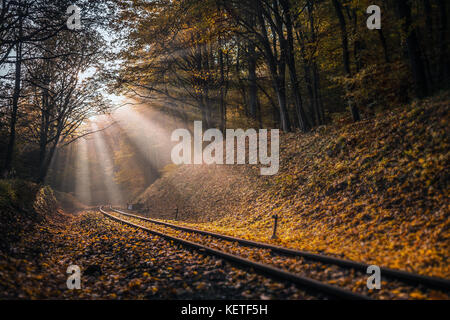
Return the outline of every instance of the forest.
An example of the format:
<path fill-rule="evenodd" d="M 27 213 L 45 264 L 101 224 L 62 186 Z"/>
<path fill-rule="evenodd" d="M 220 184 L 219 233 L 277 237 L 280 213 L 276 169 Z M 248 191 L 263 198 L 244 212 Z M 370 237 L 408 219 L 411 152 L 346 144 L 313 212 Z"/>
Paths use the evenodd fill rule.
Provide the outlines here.
<path fill-rule="evenodd" d="M 298 131 L 306 132 L 323 125 L 333 123 L 340 114 L 349 115 L 353 121 L 365 120 L 414 99 L 429 96 L 447 86 L 449 74 L 448 49 L 448 6 L 446 1 L 329 1 L 190 1 L 113 1 L 79 2 L 82 30 L 67 29 L 67 12 L 71 1 L 3 1 L 1 15 L 1 140 L 2 176 L 31 179 L 38 182 L 47 181 L 66 192 L 74 192 L 76 187 L 73 183 L 64 185 L 57 165 L 73 167 L 78 140 L 96 131 L 86 124 L 97 114 L 108 115 L 123 104 L 143 104 L 143 109 L 155 109 L 175 127 L 178 123 L 191 124 L 193 120 L 202 120 L 205 128 L 278 128 L 285 132 Z M 111 149 L 113 170 L 112 177 L 129 197 L 134 196 L 158 176 L 160 171 L 170 161 L 154 148 L 142 150 L 126 141 L 129 137 L 116 127 L 104 133 L 115 142 L 108 145 Z M 381 8 L 381 29 L 367 28 L 367 7 L 375 4 Z M 135 164 L 136 172 L 121 172 L 127 161 Z M 127 135 L 147 135 L 131 128 Z M 153 157 L 149 171 L 148 157 Z M 74 181 L 74 176 L 64 178 Z"/>
<path fill-rule="evenodd" d="M 67 239 L 58 237 L 66 232 L 85 246 L 101 241 L 123 241 L 118 232 L 129 234 L 138 252 L 142 239 L 124 227 L 110 223 L 104 232 L 110 238 L 76 231 L 88 225 L 95 230 L 103 221 L 90 211 L 110 205 L 112 210 L 136 208 L 139 214 L 213 232 L 349 259 L 448 279 L 449 226 L 448 207 L 449 156 L 448 117 L 450 73 L 450 2 L 443 0 L 2 0 L 0 7 L 0 199 L 1 252 L 21 236 L 8 235 L 14 211 L 38 212 L 37 216 L 59 210 L 49 195 L 77 210 L 87 210 L 86 216 L 72 218 L 73 222 L 42 227 L 50 234 L 63 229 L 51 243 L 60 262 L 69 259 L 58 249 Z M 200 123 L 204 131 L 217 128 L 225 140 L 228 130 L 279 130 L 279 164 L 274 175 L 261 176 L 257 162 L 221 165 L 225 162 L 184 165 L 171 160 L 174 130 L 181 128 L 194 136 L 194 123 Z M 143 280 L 138 278 L 122 295 L 127 298 L 162 297 L 202 298 L 206 295 L 175 294 L 154 285 L 143 296 L 136 293 Z M 439 292 L 389 288 L 387 293 L 374 294 L 374 298 L 449 298 Z M 274 284 L 271 293 L 243 294 L 244 298 L 299 297 L 287 289 L 279 296 Z M 42 292 L 25 289 L 24 297 L 48 297 Z M 28 206 L 28 188 L 38 202 Z M 99 298 L 116 298 L 117 293 L 98 293 Z M 328 283 L 349 284 L 337 276 Z M 171 261 L 172 247 L 161 261 Z M 195 283 L 199 292 L 210 285 Z M 117 218 L 120 212 L 103 213 Z M 16 297 L 13 291 L 0 297 Z M 29 229 L 17 227 L 17 234 Z"/>

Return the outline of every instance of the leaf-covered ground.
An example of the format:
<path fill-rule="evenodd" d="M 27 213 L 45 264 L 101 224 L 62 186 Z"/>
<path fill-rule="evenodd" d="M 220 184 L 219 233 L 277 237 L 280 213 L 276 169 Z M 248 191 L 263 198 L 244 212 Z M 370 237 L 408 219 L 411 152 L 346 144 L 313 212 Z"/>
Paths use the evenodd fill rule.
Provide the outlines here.
<path fill-rule="evenodd" d="M 274 253 L 270 250 L 245 246 L 242 246 L 237 243 L 195 233 L 182 231 L 171 228 L 132 217 L 125 216 L 116 212 L 110 211 L 109 214 L 156 231 L 201 244 L 255 261 L 271 265 L 302 276 L 310 278 L 336 286 L 361 294 L 369 296 L 374 299 L 450 299 L 448 292 L 442 292 L 437 290 L 415 285 L 408 285 L 399 281 L 382 277 L 381 290 L 369 290 L 367 287 L 367 274 L 363 272 L 347 268 L 342 268 L 335 265 L 325 264 L 300 257 L 291 257 Z"/>
<path fill-rule="evenodd" d="M 178 223 L 227 234 L 315 252 L 322 252 L 358 261 L 434 276 L 450 278 L 449 253 L 450 238 L 449 165 L 450 146 L 449 133 L 449 108 L 450 94 L 446 92 L 430 99 L 377 115 L 376 118 L 354 123 L 343 122 L 338 125 L 320 127 L 308 134 L 291 133 L 281 135 L 279 175 L 262 178 L 256 166 L 182 166 L 161 178 L 137 199 L 151 208 L 146 215 L 174 221 L 174 208 L 179 208 Z M 278 240 L 270 240 L 273 222 L 272 214 L 279 214 Z"/>
<path fill-rule="evenodd" d="M 224 261 L 189 251 L 170 242 L 112 221 L 95 211 L 86 211 L 74 217 L 59 210 L 56 215 L 45 222 L 34 226 L 34 231 L 21 235 L 21 240 L 13 244 L 9 253 L 0 252 L 0 299 L 274 299 L 301 299 L 322 298 L 304 292 L 292 285 L 277 282 L 233 267 Z M 80 290 L 68 290 L 66 284 L 67 276 L 66 272 L 68 265 L 79 265 L 82 273 Z"/>

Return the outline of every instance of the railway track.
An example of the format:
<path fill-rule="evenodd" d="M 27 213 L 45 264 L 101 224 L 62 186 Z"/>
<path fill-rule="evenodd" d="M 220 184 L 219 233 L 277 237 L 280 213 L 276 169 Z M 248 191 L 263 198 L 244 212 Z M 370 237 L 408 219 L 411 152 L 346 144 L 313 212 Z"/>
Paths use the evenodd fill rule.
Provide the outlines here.
<path fill-rule="evenodd" d="M 106 216 L 119 222 L 138 228 L 188 247 L 222 258 L 236 264 L 253 270 L 264 275 L 300 285 L 336 298 L 345 299 L 367 299 L 376 298 L 363 293 L 354 292 L 351 286 L 343 287 L 329 284 L 326 279 L 314 279 L 308 276 L 289 271 L 289 260 L 283 264 L 278 262 L 286 259 L 278 258 L 274 262 L 266 256 L 291 257 L 295 259 L 304 259 L 301 261 L 302 266 L 312 266 L 311 270 L 315 273 L 325 266 L 332 265 L 340 269 L 333 269 L 337 273 L 344 272 L 346 277 L 363 280 L 367 279 L 366 271 L 368 266 L 367 264 L 337 258 L 321 254 L 316 254 L 229 236 L 207 231 L 180 226 L 157 220 L 148 218 L 111 208 L 114 214 L 108 213 L 101 206 L 100 211 Z M 403 271 L 384 268 L 380 268 L 383 279 L 388 278 L 394 281 L 391 285 L 391 289 L 402 283 L 412 284 L 423 289 L 434 288 L 447 293 L 450 291 L 450 281 L 443 279 L 419 275 Z M 246 258 L 245 255 L 251 255 L 256 253 L 266 263 L 257 262 Z M 254 251 L 249 253 L 244 250 L 229 249 L 236 244 Z M 182 237 L 174 236 L 171 230 L 179 233 Z M 189 241 L 192 237 L 196 238 L 197 242 Z M 220 243 L 215 243 L 210 239 L 217 239 Z M 139 221 L 147 225 L 135 223 Z M 133 222 L 129 219 L 138 219 Z M 354 275 L 355 270 L 359 275 Z M 124 219 L 119 216 L 128 217 Z M 314 263 L 318 262 L 319 266 Z"/>

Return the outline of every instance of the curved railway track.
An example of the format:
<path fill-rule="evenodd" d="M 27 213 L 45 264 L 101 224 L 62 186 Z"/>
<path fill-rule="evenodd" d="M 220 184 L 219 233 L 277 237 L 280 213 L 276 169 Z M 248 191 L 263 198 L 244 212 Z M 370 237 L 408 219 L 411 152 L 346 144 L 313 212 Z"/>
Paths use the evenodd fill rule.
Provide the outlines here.
<path fill-rule="evenodd" d="M 256 272 L 261 273 L 267 276 L 294 283 L 331 296 L 342 299 L 370 299 L 369 296 L 307 277 L 296 274 L 268 264 L 253 261 L 242 257 L 238 255 L 219 250 L 206 245 L 179 238 L 132 222 L 107 212 L 100 206 L 100 211 L 106 216 L 119 222 L 138 228 L 188 247 L 205 252 L 203 253 L 216 256 L 233 263 L 247 268 L 251 268 Z M 351 269 L 365 273 L 369 265 L 357 262 L 334 257 L 281 247 L 268 244 L 234 237 L 202 230 L 180 226 L 157 220 L 148 218 L 111 208 L 115 213 L 126 217 L 137 219 L 146 223 L 163 226 L 171 229 L 213 238 L 239 244 L 246 247 L 250 247 L 267 250 L 274 254 L 285 256 L 299 257 L 325 264 L 329 264 L 341 267 L 339 268 Z M 380 268 L 382 276 L 403 282 L 446 291 L 450 291 L 450 280 L 424 276 L 403 271 L 386 268 Z"/>
<path fill-rule="evenodd" d="M 316 261 L 362 271 L 365 273 L 369 265 L 367 264 L 330 256 L 292 249 L 260 242 L 234 237 L 207 231 L 175 225 L 169 223 L 132 214 L 119 210 L 111 208 L 112 210 L 120 214 L 156 224 L 163 225 L 175 229 L 213 237 L 238 243 L 244 245 L 259 248 L 269 249 L 273 252 L 293 256 L 297 256 Z M 385 276 L 397 279 L 404 282 L 415 284 L 423 285 L 440 289 L 450 290 L 450 280 L 433 277 L 425 276 L 404 271 L 381 267 L 380 266 L 381 274 Z"/>

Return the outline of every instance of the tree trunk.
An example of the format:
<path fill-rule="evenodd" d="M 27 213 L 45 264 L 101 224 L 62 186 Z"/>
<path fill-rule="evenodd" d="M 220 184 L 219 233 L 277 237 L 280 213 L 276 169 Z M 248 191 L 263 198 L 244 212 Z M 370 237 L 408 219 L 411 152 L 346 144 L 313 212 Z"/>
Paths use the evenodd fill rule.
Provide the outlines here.
<path fill-rule="evenodd" d="M 342 46 L 343 56 L 343 60 L 344 70 L 347 76 L 347 77 L 351 77 L 350 60 L 349 56 L 348 41 L 348 37 L 346 23 L 344 15 L 343 15 L 341 3 L 337 0 L 332 0 L 338 18 L 341 31 Z M 348 103 L 350 107 L 353 119 L 355 122 L 360 120 L 360 116 L 358 107 L 348 98 Z M 349 88 L 344 88 L 348 92 Z"/>
<path fill-rule="evenodd" d="M 4 179 L 7 178 L 11 170 L 15 143 L 16 133 L 16 128 L 18 109 L 18 105 L 20 96 L 21 88 L 21 77 L 22 55 L 22 44 L 20 39 L 16 47 L 15 75 L 15 82 L 12 101 L 12 105 L 10 123 L 10 129 L 5 161 L 2 175 Z M 21 31 L 21 25 L 20 28 Z"/>
<path fill-rule="evenodd" d="M 281 45 L 285 47 L 284 49 L 284 53 L 286 56 L 286 62 L 288 67 L 290 78 L 295 107 L 298 120 L 298 124 L 301 130 L 305 132 L 309 130 L 311 126 L 306 114 L 304 110 L 296 68 L 295 62 L 294 51 L 293 28 L 292 20 L 291 18 L 289 2 L 286 0 L 281 0 L 281 5 L 283 9 L 285 18 L 285 22 L 287 37 L 287 41 L 284 37 L 283 33 L 283 27 L 279 28 L 280 33 L 279 36 L 282 41 Z"/>
<path fill-rule="evenodd" d="M 299 45 L 303 68 L 304 75 L 304 79 L 306 86 L 307 91 L 309 98 L 309 110 L 306 110 L 311 114 L 315 114 L 314 110 L 315 102 L 315 97 L 313 87 L 313 82 L 312 77 L 313 79 L 311 64 L 310 58 L 309 60 L 306 55 L 305 48 L 306 47 L 305 42 L 302 31 L 300 30 L 299 26 L 296 26 L 296 39 Z M 311 124 L 317 125 L 317 119 L 313 118 L 316 122 Z"/>
<path fill-rule="evenodd" d="M 438 78 L 440 83 L 445 83 L 448 78 L 450 74 L 450 65 L 448 59 L 448 28 L 447 11 L 447 7 L 446 0 L 438 0 L 439 12 L 440 12 L 439 43 L 440 43 L 439 48 L 439 58 L 438 62 L 439 68 L 439 74 Z"/>
<path fill-rule="evenodd" d="M 395 0 L 397 16 L 402 22 L 402 34 L 406 37 L 407 57 L 409 60 L 412 71 L 412 73 L 417 92 L 417 97 L 422 98 L 428 95 L 429 93 L 423 60 L 422 59 L 418 40 L 416 30 L 412 23 L 411 9 L 407 0 Z"/>
<path fill-rule="evenodd" d="M 54 156 L 59 140 L 60 140 L 61 132 L 58 132 L 58 133 L 55 140 L 51 146 L 47 156 L 45 159 L 42 169 L 39 174 L 38 183 L 44 183 Z M 60 130 L 62 129 L 57 129 Z"/>
<path fill-rule="evenodd" d="M 291 125 L 287 108 L 285 81 L 285 58 L 282 54 L 278 62 L 276 47 L 276 36 L 273 31 L 274 41 L 272 41 L 273 49 L 269 40 L 265 21 L 260 8 L 258 6 L 256 9 L 258 21 L 261 29 L 262 37 L 262 44 L 264 51 L 266 60 L 269 67 L 271 78 L 277 96 L 279 107 L 281 130 L 288 132 L 291 130 Z"/>
<path fill-rule="evenodd" d="M 320 93 L 320 79 L 318 67 L 316 61 L 314 61 L 312 66 L 313 72 L 313 76 L 314 100 L 315 108 L 318 120 L 317 125 L 319 125 L 323 124 L 325 120 L 324 118 L 324 114 L 322 101 Z"/>
<path fill-rule="evenodd" d="M 273 83 L 277 96 L 279 107 L 280 115 L 281 129 L 286 132 L 288 132 L 291 130 L 291 126 L 289 116 L 287 109 L 287 102 L 286 98 L 285 81 L 280 77 L 276 77 L 274 78 L 273 79 Z"/>
<path fill-rule="evenodd" d="M 50 112 L 49 108 L 48 93 L 48 82 L 43 83 L 45 87 L 42 91 L 42 95 L 41 118 L 40 132 L 39 147 L 39 164 L 38 179 L 44 175 L 45 169 L 45 163 L 48 140 L 49 119 L 50 117 L 49 112 Z"/>
<path fill-rule="evenodd" d="M 221 44 L 221 41 L 219 40 L 220 45 L 219 48 L 219 56 L 220 78 L 220 127 L 222 132 L 225 133 L 225 123 L 226 109 L 225 102 L 226 104 L 225 97 L 225 80 L 224 63 L 223 52 Z"/>
<path fill-rule="evenodd" d="M 324 120 L 324 116 L 323 107 L 320 96 L 320 84 L 319 73 L 315 51 L 311 56 L 311 65 L 310 69 L 312 70 L 312 92 L 313 102 L 312 106 L 314 109 L 314 113 L 316 120 L 317 125 L 323 124 Z M 308 4 L 308 16 L 310 32 L 310 38 L 312 43 L 316 43 L 317 39 L 315 29 L 315 24 L 313 12 L 314 8 L 312 1 L 308 1 L 307 6 Z"/>
<path fill-rule="evenodd" d="M 249 113 L 252 118 L 256 119 L 257 108 L 258 102 L 258 97 L 256 70 L 256 47 L 254 39 L 250 38 L 247 41 L 247 49 L 246 54 L 247 54 L 248 80 L 248 93 Z M 250 14 L 247 18 L 250 25 L 255 25 L 255 16 Z"/>
<path fill-rule="evenodd" d="M 383 49 L 384 59 L 385 57 L 385 63 L 389 63 L 390 62 L 387 45 L 386 39 L 382 30 L 383 29 L 377 29 L 380 40 L 381 45 Z"/>
<path fill-rule="evenodd" d="M 363 48 L 363 41 L 360 37 L 358 31 L 358 13 L 356 9 L 352 9 L 353 29 L 353 35 L 354 41 L 353 45 L 354 57 L 355 61 L 356 73 L 360 73 L 358 72 L 363 68 L 362 59 L 361 53 Z"/>
<path fill-rule="evenodd" d="M 244 111 L 244 112 L 247 116 L 249 114 L 246 87 L 240 75 L 241 68 L 240 59 L 239 55 L 240 55 L 241 48 L 239 43 L 238 42 L 237 49 L 236 62 L 235 66 L 236 68 L 236 74 L 239 86 L 239 90 L 242 96 L 242 100 Z"/>
<path fill-rule="evenodd" d="M 341 5 L 339 1 L 337 0 L 333 0 L 334 7 L 338 18 L 341 31 L 341 39 L 343 56 L 343 60 L 344 70 L 346 75 L 351 76 L 350 63 L 348 44 L 348 37 L 345 18 L 343 14 Z"/>
<path fill-rule="evenodd" d="M 255 44 L 251 41 L 249 41 L 248 46 L 248 54 L 247 58 L 248 66 L 249 98 L 249 110 L 250 116 L 254 119 L 256 119 L 257 106 L 258 102 L 257 97 L 256 69 L 256 65 Z"/>

